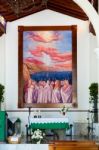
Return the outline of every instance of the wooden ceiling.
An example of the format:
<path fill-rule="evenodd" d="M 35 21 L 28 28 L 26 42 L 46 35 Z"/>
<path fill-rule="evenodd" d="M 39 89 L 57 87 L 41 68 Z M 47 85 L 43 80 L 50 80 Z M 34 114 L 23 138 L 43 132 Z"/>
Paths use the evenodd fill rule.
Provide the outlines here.
<path fill-rule="evenodd" d="M 58 12 L 74 17 L 78 18 L 82 20 L 88 20 L 88 18 L 82 9 L 71 0 L 44 0 L 42 1 L 43 0 L 15 0 L 19 2 L 17 3 L 20 7 L 21 9 L 18 10 L 18 7 L 12 7 L 10 3 L 10 1 L 13 1 L 11 0 L 0 0 L 0 14 L 4 17 L 7 22 L 10 21 L 10 22 L 29 15 L 40 11 L 46 9 L 54 10 L 54 11 Z M 94 6 L 97 11 L 98 9 L 98 0 L 94 0 Z M 2 35 L 3 34 L 3 30 L 0 29 L 0 35 Z M 36 3 L 34 5 L 33 1 Z M 46 1 L 47 1 L 47 5 L 46 2 Z M 88 0 L 90 1 L 92 0 Z"/>

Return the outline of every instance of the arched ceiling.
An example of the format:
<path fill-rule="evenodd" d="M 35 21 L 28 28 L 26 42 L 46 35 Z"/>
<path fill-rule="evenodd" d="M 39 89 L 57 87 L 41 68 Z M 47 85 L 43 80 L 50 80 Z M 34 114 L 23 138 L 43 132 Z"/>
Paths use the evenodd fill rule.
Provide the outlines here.
<path fill-rule="evenodd" d="M 40 0 L 15 0 L 18 2 L 15 8 L 13 4 L 13 7 L 11 6 L 10 1 L 15 1 L 13 0 L 0 0 L 0 14 L 4 17 L 6 21 L 10 21 L 10 22 L 29 15 L 40 11 L 46 9 L 54 10 L 54 11 L 62 13 L 73 17 L 78 18 L 82 20 L 88 20 L 88 17 L 87 16 L 81 8 L 75 3 L 71 0 L 43 0 L 44 1 Z M 94 2 L 94 4 L 93 4 L 96 10 L 98 10 L 98 0 L 93 0 Z M 0 35 L 2 35 L 4 31 L 0 28 Z M 92 27 L 89 28 L 91 28 L 91 32 L 93 32 L 92 29 Z M 90 2 L 92 1 L 90 0 L 89 0 Z M 35 3 L 32 2 L 34 1 Z M 45 2 L 47 1 L 47 3 Z M 20 7 L 17 7 L 18 6 Z M 18 9 L 19 8 L 21 9 Z"/>

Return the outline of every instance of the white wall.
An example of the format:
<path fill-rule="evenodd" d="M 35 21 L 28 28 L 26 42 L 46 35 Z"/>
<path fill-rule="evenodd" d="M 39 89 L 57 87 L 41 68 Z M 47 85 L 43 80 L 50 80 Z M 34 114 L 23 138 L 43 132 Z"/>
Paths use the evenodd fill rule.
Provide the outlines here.
<path fill-rule="evenodd" d="M 0 84 L 5 85 L 5 35 L 4 35 L 0 37 Z M 1 104 L 2 106 L 2 110 L 6 109 L 5 108 L 5 102 Z"/>
<path fill-rule="evenodd" d="M 87 109 L 88 107 L 88 103 L 85 108 L 84 101 L 82 104 L 83 99 L 88 99 L 87 89 L 89 81 L 89 39 L 88 26 L 88 22 L 78 20 L 71 17 L 54 12 L 52 11 L 46 10 L 41 12 L 40 12 L 30 16 L 23 19 L 18 20 L 10 23 L 9 22 L 7 26 L 6 43 L 6 99 L 7 109 L 12 109 L 17 109 L 18 89 L 18 33 L 17 26 L 20 25 L 62 25 L 66 25 L 77 24 L 78 28 L 78 39 L 77 43 L 78 51 L 78 74 L 77 72 L 78 78 L 78 100 L 79 108 L 82 109 Z M 83 72 L 85 75 L 85 76 L 83 80 Z M 13 103 L 13 108 L 12 107 L 12 101 Z M 45 20 L 44 18 L 46 18 L 46 22 Z M 15 86 L 15 87 L 12 86 L 16 85 Z M 82 96 L 82 101 L 81 99 Z M 83 88 L 84 86 L 84 90 Z M 85 89 L 86 87 L 86 91 Z"/>
<path fill-rule="evenodd" d="M 89 56 L 90 58 L 89 44 L 90 40 L 88 26 L 89 23 L 86 21 L 82 21 L 78 19 L 74 18 L 55 12 L 48 10 L 44 10 L 44 11 L 37 13 L 16 21 L 10 22 L 7 25 L 7 31 L 5 43 L 5 70 L 5 77 L 6 95 L 5 93 L 6 99 L 6 108 L 7 110 L 12 109 L 19 109 L 17 108 L 18 100 L 18 26 L 22 25 L 27 26 L 41 26 L 46 25 L 53 26 L 58 25 L 56 26 L 63 25 L 77 25 L 77 73 L 78 79 L 77 77 L 78 95 L 78 109 L 88 109 L 89 105 L 88 101 L 89 99 L 88 90 L 90 78 L 90 67 Z M 71 121 L 75 120 L 76 121 L 81 121 L 86 120 L 87 116 L 86 117 L 86 113 L 68 113 L 68 115 Z M 10 116 L 20 116 L 22 120 L 24 127 L 24 123 L 27 122 L 27 113 L 17 113 L 9 113 Z M 53 112 L 51 113 L 42 113 L 42 115 L 47 116 L 53 116 Z M 61 115 L 58 113 L 59 112 L 55 112 L 53 117 L 57 117 Z"/>
<path fill-rule="evenodd" d="M 97 40 L 95 35 L 94 37 L 90 32 L 90 83 L 94 82 L 98 82 L 98 60 L 96 55 L 95 50 L 97 44 Z"/>
<path fill-rule="evenodd" d="M 5 70 L 5 35 L 4 35 L 0 37 L 0 83 L 4 84 L 5 78 L 4 76 L 5 72 L 4 74 Z"/>

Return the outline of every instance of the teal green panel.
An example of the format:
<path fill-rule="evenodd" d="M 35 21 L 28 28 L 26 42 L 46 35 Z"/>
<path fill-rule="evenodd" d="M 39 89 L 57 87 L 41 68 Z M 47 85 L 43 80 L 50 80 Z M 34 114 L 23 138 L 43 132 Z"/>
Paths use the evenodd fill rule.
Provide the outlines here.
<path fill-rule="evenodd" d="M 0 111 L 0 141 L 4 141 L 5 139 L 5 111 Z"/>
<path fill-rule="evenodd" d="M 30 126 L 30 128 L 35 129 L 69 129 L 69 124 L 67 123 L 32 123 Z"/>

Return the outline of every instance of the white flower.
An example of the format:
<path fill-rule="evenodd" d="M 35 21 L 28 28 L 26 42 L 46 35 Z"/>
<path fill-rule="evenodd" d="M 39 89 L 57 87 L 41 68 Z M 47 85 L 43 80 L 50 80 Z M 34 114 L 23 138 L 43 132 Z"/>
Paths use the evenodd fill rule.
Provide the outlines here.
<path fill-rule="evenodd" d="M 41 130 L 38 129 L 33 132 L 32 133 L 31 139 L 34 140 L 32 139 L 36 140 L 40 140 L 44 138 L 43 137 L 45 136 L 45 132 L 44 134 Z"/>
<path fill-rule="evenodd" d="M 68 111 L 70 107 L 66 107 L 65 104 L 61 109 L 60 111 L 62 115 L 65 115 L 67 111 Z"/>

